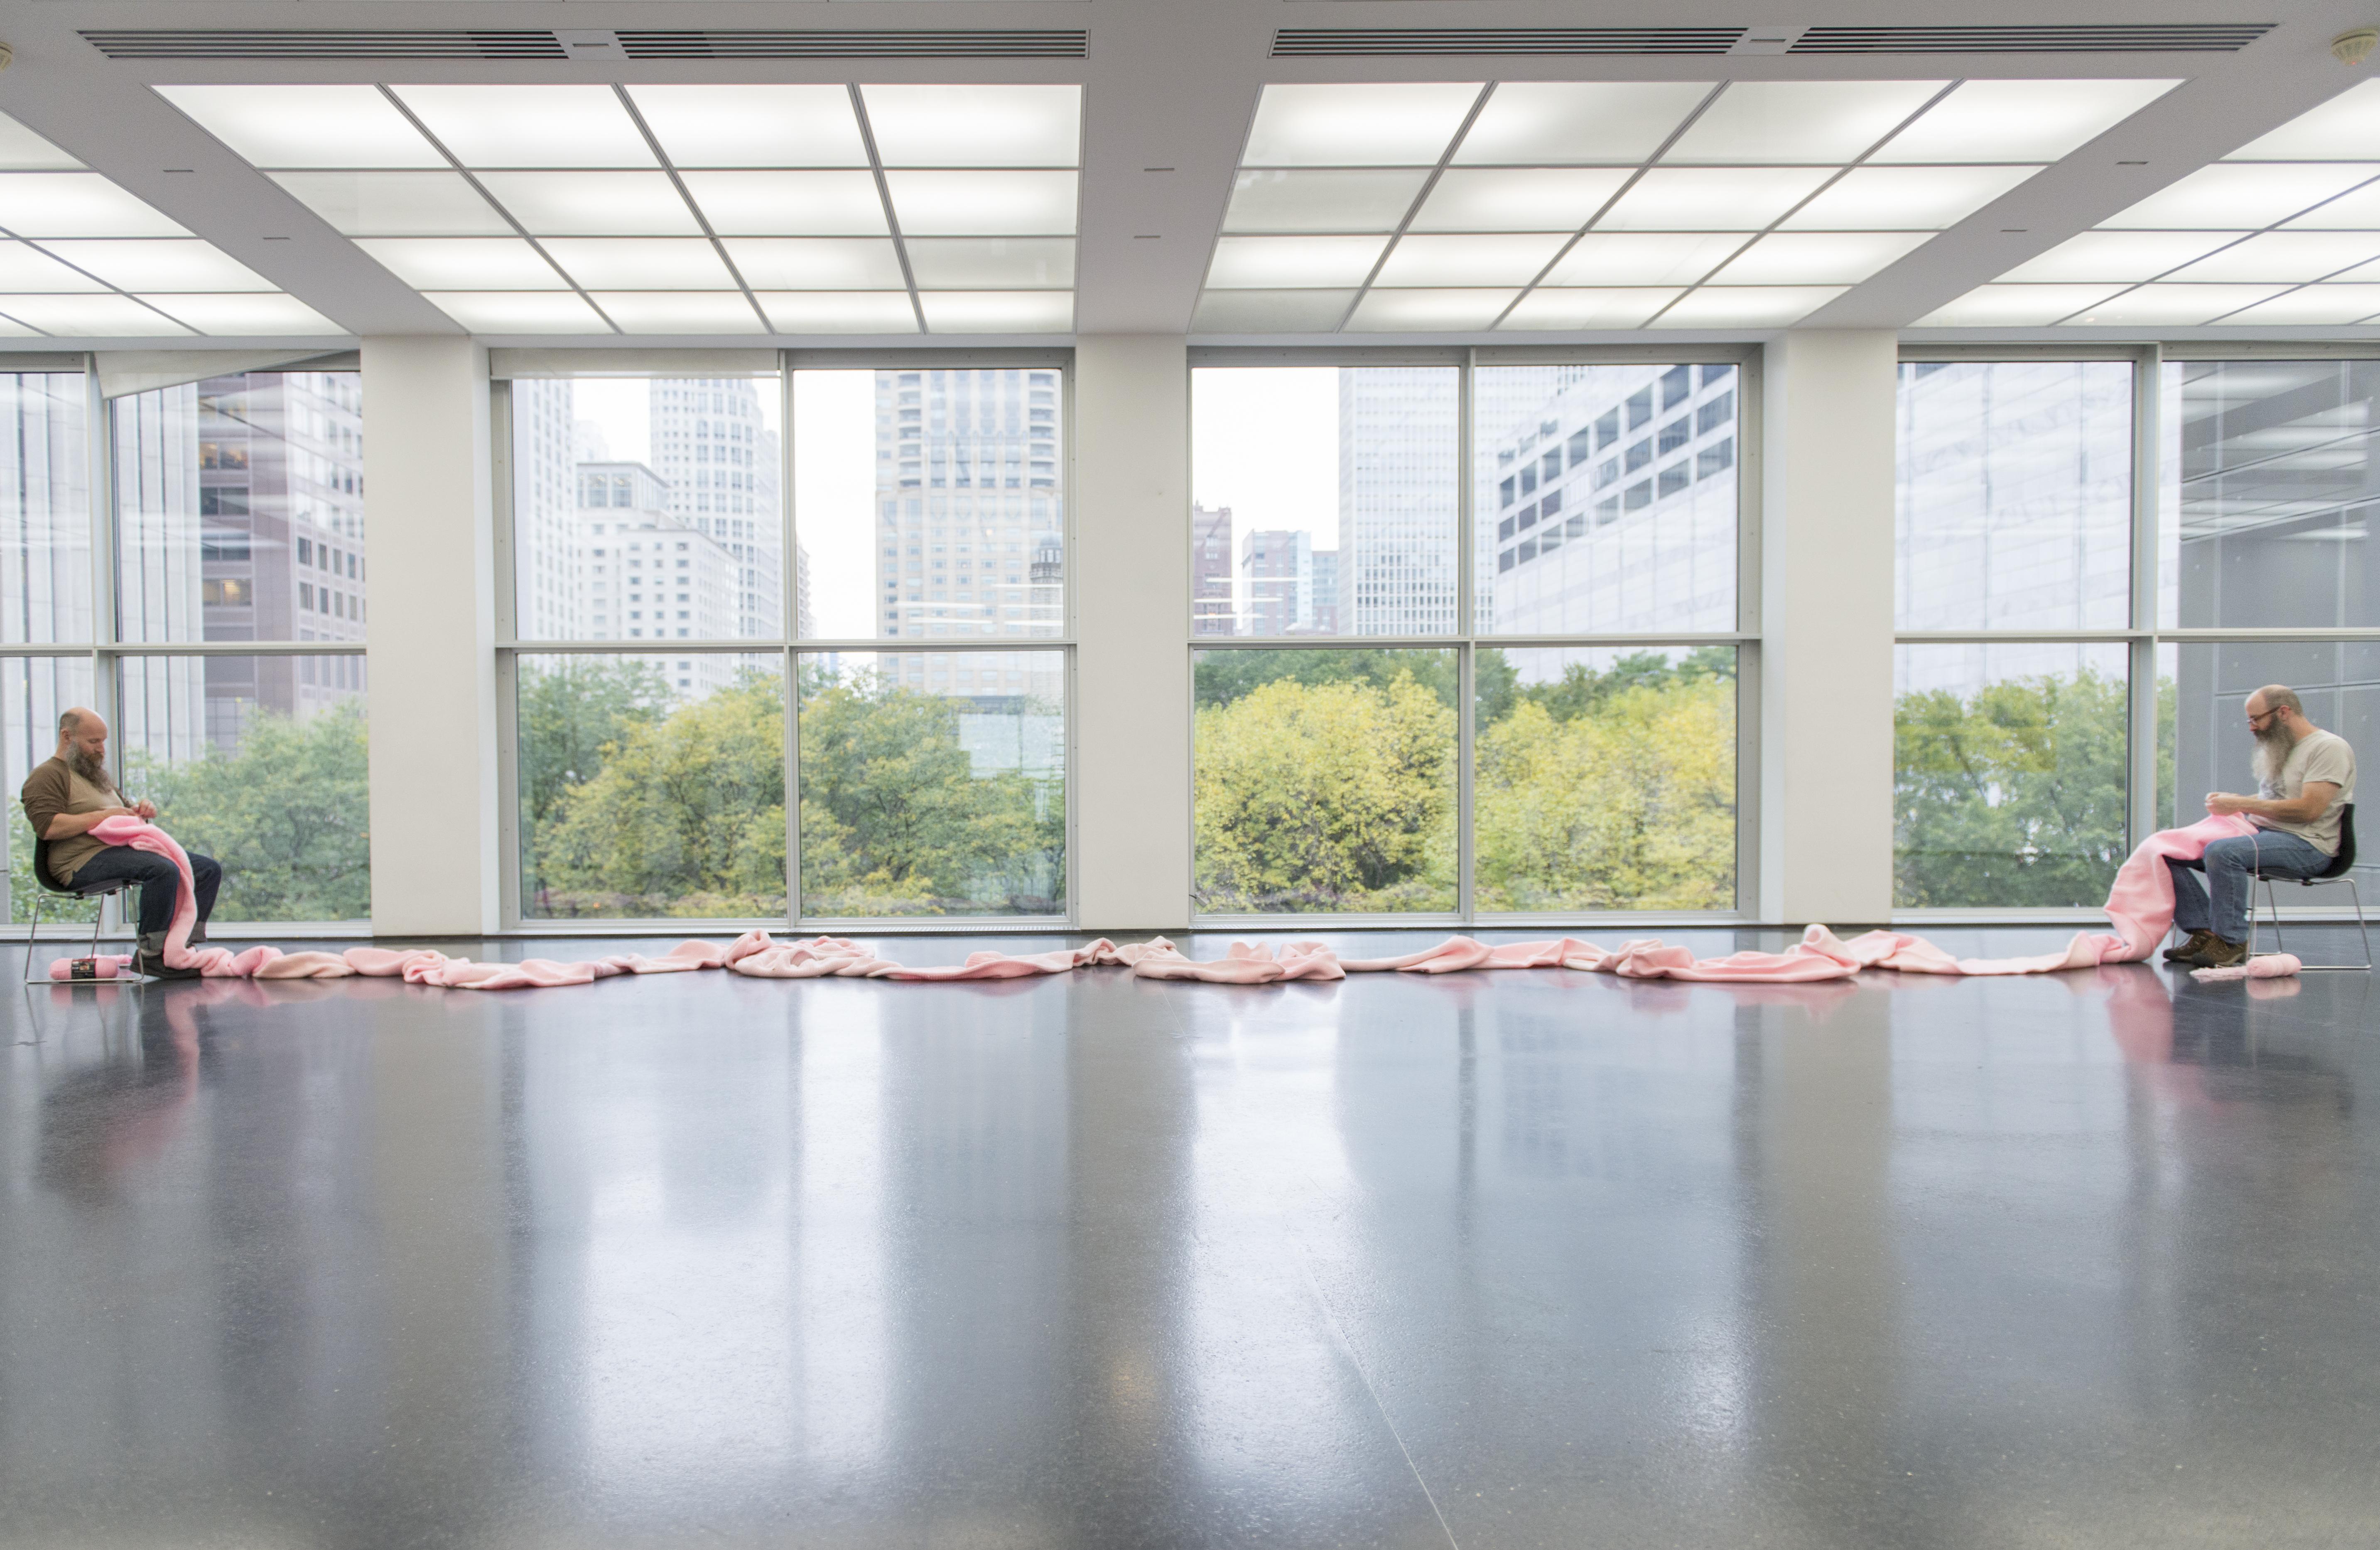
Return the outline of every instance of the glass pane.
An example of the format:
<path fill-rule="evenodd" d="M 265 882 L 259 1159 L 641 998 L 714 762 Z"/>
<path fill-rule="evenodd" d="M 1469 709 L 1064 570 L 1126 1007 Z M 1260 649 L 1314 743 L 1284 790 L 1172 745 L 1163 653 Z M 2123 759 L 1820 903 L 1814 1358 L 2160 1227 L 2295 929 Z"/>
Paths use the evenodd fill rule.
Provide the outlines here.
<path fill-rule="evenodd" d="M 511 384 L 514 454 L 513 511 L 516 639 L 551 641 L 777 639 L 784 614 L 783 518 L 780 494 L 782 406 L 779 380 L 771 375 L 755 378 L 521 380 Z M 796 574 L 796 610 L 807 607 L 805 575 Z"/>
<path fill-rule="evenodd" d="M 0 638 L 11 641 L 88 641 L 93 634 L 85 380 L 79 373 L 0 373 L 0 413 L 6 417 L 6 433 L 0 436 L 0 522 L 6 522 L 6 539 L 0 546 Z"/>
<path fill-rule="evenodd" d="M 21 658 L 7 660 L 0 688 L 0 715 L 5 715 L 6 760 L 0 777 L 6 781 L 9 815 L 6 832 L 10 921 L 30 922 L 40 889 L 33 873 L 34 841 L 18 795 L 33 768 L 55 755 L 58 744 L 58 716 L 64 709 L 90 705 L 93 698 L 91 662 L 86 658 Z M 72 920 L 88 924 L 95 916 L 97 905 L 52 896 L 42 906 L 42 921 Z M 111 749 L 111 756 L 120 757 L 120 746 Z"/>
<path fill-rule="evenodd" d="M 2159 809 L 2171 824 L 2188 824 L 2204 817 L 2204 798 L 2212 791 L 2252 793 L 2257 790 L 2256 743 L 2245 725 L 2244 701 L 2258 689 L 2277 683 L 2297 690 L 2308 720 L 2346 738 L 2361 759 L 2380 746 L 2380 642 L 2260 642 L 2190 643 L 2166 649 L 2173 660 L 2173 714 L 2167 720 L 2163 760 L 2174 766 L 2168 802 Z M 2353 874 L 2367 887 L 2380 879 L 2380 847 L 2370 823 L 2359 824 L 2359 859 Z M 2334 903 L 2318 890 L 2301 901 L 2312 905 Z M 2284 893 L 2283 903 L 2300 903 Z"/>
<path fill-rule="evenodd" d="M 120 397 L 113 401 L 118 541 L 117 607 L 124 640 L 141 641 L 364 641 L 368 613 L 368 572 L 364 530 L 361 389 L 358 372 L 247 372 Z"/>
<path fill-rule="evenodd" d="M 1459 373 L 1452 368 L 1201 368 L 1193 372 L 1193 631 L 1198 635 L 1441 636 L 1458 632 Z"/>
<path fill-rule="evenodd" d="M 1902 364 L 1899 381 L 1896 486 L 1897 627 L 1904 630 L 2120 629 L 2129 623 L 2131 368 L 2128 362 L 2017 361 Z"/>
<path fill-rule="evenodd" d="M 1065 908 L 1065 733 L 1063 654 L 1048 652 L 800 657 L 800 761 L 802 913 L 810 918 L 1063 914 Z"/>
<path fill-rule="evenodd" d="M 805 634 L 817 639 L 1055 637 L 1063 632 L 1064 516 L 1062 373 L 1054 368 L 803 372 L 795 375 L 795 523 L 809 574 Z"/>
<path fill-rule="evenodd" d="M 1896 648 L 1896 783 L 1895 906 L 1901 908 L 2098 907 L 2128 849 L 2128 676 L 2123 645 L 2028 644 L 1903 645 Z"/>
<path fill-rule="evenodd" d="M 2380 460 L 2374 458 L 2374 398 L 2380 383 L 2380 360 L 2307 362 L 2260 360 L 2168 364 L 2162 378 L 2165 482 L 2160 512 L 2160 623 L 2186 628 L 2370 627 L 2380 622 L 2380 547 L 2371 541 L 2370 507 L 2380 495 Z"/>
<path fill-rule="evenodd" d="M 758 919 L 785 916 L 785 847 L 783 658 L 772 654 L 661 658 L 601 655 L 523 655 L 516 659 L 521 909 L 523 919 L 659 918 Z"/>
<path fill-rule="evenodd" d="M 1736 622 L 1739 384 L 1735 367 L 1721 364 L 1483 368 L 1475 375 L 1475 493 L 1479 631 L 1486 633 L 1546 634 L 1585 631 L 1732 630 Z"/>
<path fill-rule="evenodd" d="M 185 656 L 119 659 L 115 733 L 126 796 L 156 803 L 159 824 L 191 851 L 214 857 L 225 868 L 214 920 L 310 921 L 365 919 L 370 913 L 368 737 L 364 657 Z"/>
<path fill-rule="evenodd" d="M 1208 651 L 1196 653 L 1194 753 L 1195 905 L 1203 913 L 1447 912 L 1456 909 L 1457 656 L 1451 650 Z"/>
<path fill-rule="evenodd" d="M 1736 651 L 1730 647 L 1481 651 L 1475 669 L 1475 903 L 1482 912 L 1730 909 L 1736 903 Z"/>

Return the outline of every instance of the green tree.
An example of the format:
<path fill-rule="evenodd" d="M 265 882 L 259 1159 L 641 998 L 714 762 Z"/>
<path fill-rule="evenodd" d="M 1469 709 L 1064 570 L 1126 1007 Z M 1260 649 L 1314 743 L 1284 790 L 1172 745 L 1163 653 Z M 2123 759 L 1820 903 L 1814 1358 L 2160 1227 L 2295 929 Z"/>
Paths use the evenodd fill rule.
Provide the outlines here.
<path fill-rule="evenodd" d="M 663 675 L 650 663 L 593 658 L 563 658 L 549 667 L 523 664 L 517 682 L 518 778 L 522 834 L 523 912 L 537 916 L 551 908 L 551 880 L 543 873 L 541 840 L 560 817 L 568 793 L 601 774 L 608 750 L 621 742 L 631 728 L 659 720 L 670 695 Z"/>
<path fill-rule="evenodd" d="M 1457 704 L 1459 690 L 1456 653 L 1451 650 L 1352 648 L 1313 650 L 1211 649 L 1198 653 L 1194 671 L 1195 702 L 1199 709 L 1226 706 L 1260 688 L 1281 680 L 1309 686 L 1346 683 L 1386 684 L 1403 674 L 1435 696 L 1451 712 Z"/>

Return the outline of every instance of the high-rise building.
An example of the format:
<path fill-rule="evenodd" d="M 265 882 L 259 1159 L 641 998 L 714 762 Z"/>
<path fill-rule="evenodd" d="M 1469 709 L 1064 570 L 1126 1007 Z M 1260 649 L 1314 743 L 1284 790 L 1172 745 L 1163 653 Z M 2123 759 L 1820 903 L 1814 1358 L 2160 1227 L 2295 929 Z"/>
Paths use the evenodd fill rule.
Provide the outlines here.
<path fill-rule="evenodd" d="M 1457 628 L 1456 481 L 1460 476 L 1455 422 L 1458 372 L 1439 368 L 1342 369 L 1339 377 L 1340 410 L 1339 617 L 1344 632 L 1360 635 L 1447 634 Z"/>
<path fill-rule="evenodd" d="M 649 390 L 650 466 L 669 486 L 670 512 L 711 538 L 735 558 L 739 572 L 735 637 L 773 637 L 784 629 L 783 517 L 780 485 L 780 438 L 763 418 L 760 392 L 776 390 L 773 379 L 719 378 L 655 380 Z M 807 617 L 796 616 L 795 631 L 807 634 Z M 795 584 L 796 607 L 804 589 Z"/>
<path fill-rule="evenodd" d="M 1311 554 L 1313 632 L 1323 635 L 1337 635 L 1340 631 L 1340 552 L 1334 549 L 1312 549 Z"/>
<path fill-rule="evenodd" d="M 726 547 L 670 509 L 672 491 L 653 470 L 638 463 L 603 462 L 578 465 L 577 554 L 581 556 L 587 611 L 585 638 L 609 640 L 721 639 L 732 637 L 742 604 L 742 564 Z M 645 657 L 681 695 L 699 697 L 727 686 L 735 677 L 739 659 L 716 653 Z"/>
<path fill-rule="evenodd" d="M 1232 507 L 1212 509 L 1193 503 L 1192 520 L 1193 635 L 1232 635 L 1235 629 L 1231 548 L 1232 519 Z"/>
<path fill-rule="evenodd" d="M 515 632 L 521 640 L 565 640 L 580 638 L 586 628 L 584 578 L 577 545 L 577 464 L 597 448 L 588 445 L 593 427 L 574 419 L 573 385 L 568 380 L 522 379 L 511 384 L 511 415 L 514 428 L 513 558 L 516 572 Z"/>
<path fill-rule="evenodd" d="M 1248 532 L 1242 537 L 1240 564 L 1244 595 L 1246 599 L 1245 633 L 1257 636 L 1316 633 L 1317 628 L 1318 580 L 1310 534 L 1301 530 L 1262 530 Z"/>

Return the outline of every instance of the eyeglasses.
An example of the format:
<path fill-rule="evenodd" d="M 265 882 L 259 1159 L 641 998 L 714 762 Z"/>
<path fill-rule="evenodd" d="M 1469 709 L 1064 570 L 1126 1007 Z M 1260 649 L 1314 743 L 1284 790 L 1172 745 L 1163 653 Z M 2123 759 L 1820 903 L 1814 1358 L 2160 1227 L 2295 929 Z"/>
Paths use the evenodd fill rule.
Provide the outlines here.
<path fill-rule="evenodd" d="M 2277 709 L 2260 714 L 2250 714 L 2247 717 L 2247 725 L 2252 730 L 2257 729 L 2262 723 L 2270 722 L 2278 713 Z"/>

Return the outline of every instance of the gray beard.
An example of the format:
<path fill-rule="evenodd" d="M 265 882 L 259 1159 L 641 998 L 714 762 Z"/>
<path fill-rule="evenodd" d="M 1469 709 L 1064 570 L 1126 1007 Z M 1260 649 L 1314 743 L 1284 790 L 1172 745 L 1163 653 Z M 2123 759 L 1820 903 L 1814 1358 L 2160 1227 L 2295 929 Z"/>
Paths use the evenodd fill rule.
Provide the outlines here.
<path fill-rule="evenodd" d="M 2288 726 L 2277 720 L 2263 732 L 2255 734 L 2257 745 L 2252 766 L 2261 783 L 2277 782 L 2299 738 Z"/>
<path fill-rule="evenodd" d="M 74 774 L 103 790 L 112 789 L 103 760 L 94 759 L 79 747 L 70 747 L 65 756 L 69 768 Z"/>

